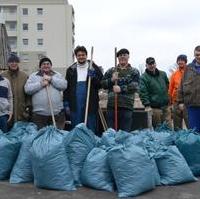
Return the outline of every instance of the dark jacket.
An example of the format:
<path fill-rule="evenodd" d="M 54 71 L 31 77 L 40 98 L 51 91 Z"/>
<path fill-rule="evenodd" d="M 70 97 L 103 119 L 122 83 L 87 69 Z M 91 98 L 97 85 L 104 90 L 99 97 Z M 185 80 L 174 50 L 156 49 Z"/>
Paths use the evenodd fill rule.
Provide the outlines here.
<path fill-rule="evenodd" d="M 64 100 L 64 104 L 69 104 L 70 111 L 76 112 L 76 99 L 77 101 L 76 94 L 77 76 L 77 63 L 75 63 L 69 67 L 66 72 L 66 77 L 65 77 L 68 83 L 67 89 L 64 92 L 63 96 Z M 93 63 L 92 66 L 95 71 L 95 76 L 91 79 L 90 96 L 89 101 L 89 105 L 88 112 L 90 113 L 94 113 L 97 111 L 98 111 L 99 104 L 99 100 L 98 91 L 100 88 L 100 82 L 103 76 L 102 72 L 100 68 L 100 67 Z M 87 78 L 87 83 L 88 81 L 88 76 Z"/>
<path fill-rule="evenodd" d="M 150 106 L 153 108 L 160 108 L 164 106 L 168 105 L 169 101 L 168 93 L 168 89 L 169 83 L 166 73 L 157 69 L 156 70 L 155 74 L 146 69 L 144 74 L 141 76 L 140 83 L 140 90 L 139 92 L 140 98 L 144 106 Z"/>
<path fill-rule="evenodd" d="M 200 73 L 195 67 L 195 61 L 192 62 L 194 63 L 192 63 L 187 66 L 183 77 L 178 91 L 178 96 L 177 101 L 180 105 L 180 103 L 184 103 L 187 106 L 199 107 L 200 105 Z"/>
<path fill-rule="evenodd" d="M 139 71 L 135 68 L 131 67 L 130 63 L 126 69 L 121 69 L 118 65 L 117 70 L 118 74 L 119 72 L 119 79 L 117 83 L 118 87 L 119 85 L 121 89 L 121 93 L 118 93 L 118 107 L 127 109 L 132 110 L 133 110 L 134 100 L 134 96 L 135 92 L 137 92 L 139 85 Z M 102 88 L 107 89 L 108 89 L 108 108 L 112 109 L 114 108 L 115 100 L 115 95 L 113 91 L 114 82 L 112 82 L 111 77 L 112 79 L 112 75 L 115 71 L 115 68 L 113 67 L 106 72 L 101 82 Z"/>

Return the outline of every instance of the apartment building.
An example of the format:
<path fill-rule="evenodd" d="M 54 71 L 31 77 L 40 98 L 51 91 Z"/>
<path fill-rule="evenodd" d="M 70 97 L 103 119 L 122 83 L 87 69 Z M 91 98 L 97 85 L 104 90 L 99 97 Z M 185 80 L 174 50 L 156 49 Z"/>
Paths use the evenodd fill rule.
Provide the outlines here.
<path fill-rule="evenodd" d="M 0 0 L 0 22 L 5 23 L 8 35 L 9 43 L 12 51 L 16 53 L 20 56 L 22 69 L 29 73 L 37 69 L 39 59 L 44 56 L 48 56 L 52 61 L 53 67 L 58 68 L 63 68 L 69 65 L 73 62 L 74 34 L 74 12 L 73 7 L 69 4 L 67 0 Z"/>

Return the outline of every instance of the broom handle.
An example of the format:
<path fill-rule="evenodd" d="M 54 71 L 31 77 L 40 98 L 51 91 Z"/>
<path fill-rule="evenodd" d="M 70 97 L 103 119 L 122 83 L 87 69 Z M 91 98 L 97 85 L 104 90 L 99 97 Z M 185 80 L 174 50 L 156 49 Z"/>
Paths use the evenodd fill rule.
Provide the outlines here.
<path fill-rule="evenodd" d="M 115 95 L 115 105 L 114 103 L 115 107 L 114 105 L 115 120 L 114 119 L 115 123 L 115 129 L 117 132 L 118 128 L 118 96 L 116 92 Z M 115 72 L 117 72 L 117 49 L 115 46 Z M 115 85 L 117 85 L 117 80 L 115 80 Z"/>
<path fill-rule="evenodd" d="M 47 95 L 50 109 L 51 114 L 52 118 L 53 126 L 56 127 L 55 117 L 53 111 L 53 107 L 50 95 L 49 87 L 47 84 L 46 89 Z"/>
<path fill-rule="evenodd" d="M 88 115 L 89 101 L 90 95 L 91 81 L 91 77 L 89 76 L 88 80 L 87 95 L 86 102 L 85 117 L 84 122 L 86 126 L 87 124 Z M 94 48 L 92 46 L 91 49 L 91 56 L 89 68 L 90 70 L 92 68 L 93 58 L 93 52 Z"/>

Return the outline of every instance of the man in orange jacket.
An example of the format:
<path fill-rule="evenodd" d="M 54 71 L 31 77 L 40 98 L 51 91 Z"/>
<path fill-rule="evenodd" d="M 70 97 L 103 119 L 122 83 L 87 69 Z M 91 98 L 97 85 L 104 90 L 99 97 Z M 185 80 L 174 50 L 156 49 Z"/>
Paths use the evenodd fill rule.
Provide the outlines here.
<path fill-rule="evenodd" d="M 182 123 L 184 118 L 184 120 L 187 127 L 188 125 L 188 119 L 187 115 L 186 108 L 185 108 L 182 110 L 179 109 L 177 102 L 177 92 L 179 87 L 186 67 L 187 61 L 187 56 L 185 55 L 180 55 L 177 57 L 177 61 L 178 69 L 174 72 L 173 73 L 170 79 L 169 85 L 169 89 L 170 103 L 172 104 L 173 110 L 173 118 L 174 128 L 175 130 L 182 129 L 183 127 Z"/>

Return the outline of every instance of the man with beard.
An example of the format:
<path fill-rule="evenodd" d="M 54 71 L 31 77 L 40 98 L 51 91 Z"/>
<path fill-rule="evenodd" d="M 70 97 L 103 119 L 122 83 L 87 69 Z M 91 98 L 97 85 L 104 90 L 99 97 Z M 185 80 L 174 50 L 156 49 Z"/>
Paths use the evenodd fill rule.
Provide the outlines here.
<path fill-rule="evenodd" d="M 87 59 L 87 49 L 83 46 L 77 46 L 74 51 L 77 61 L 68 68 L 66 72 L 66 79 L 68 83 L 68 86 L 64 93 L 64 104 L 66 115 L 70 115 L 71 122 L 73 127 L 80 123 L 84 122 L 86 103 L 88 80 L 89 77 L 91 77 L 91 82 L 89 104 L 88 113 L 87 126 L 96 133 L 97 131 L 97 115 L 98 111 L 99 103 L 98 91 L 100 87 L 100 82 L 103 75 L 101 70 L 99 66 L 97 66 L 93 61 L 91 70 L 89 67 L 91 61 Z"/>

